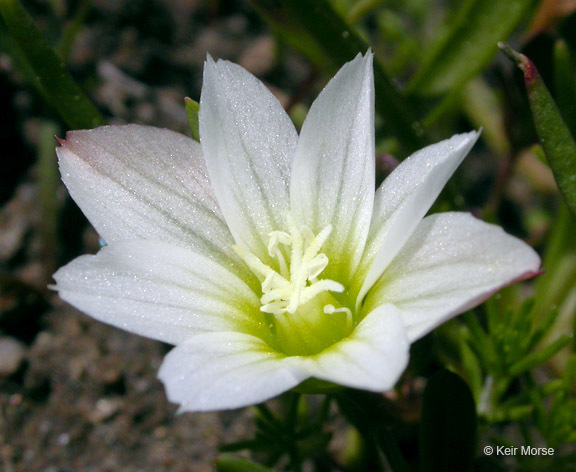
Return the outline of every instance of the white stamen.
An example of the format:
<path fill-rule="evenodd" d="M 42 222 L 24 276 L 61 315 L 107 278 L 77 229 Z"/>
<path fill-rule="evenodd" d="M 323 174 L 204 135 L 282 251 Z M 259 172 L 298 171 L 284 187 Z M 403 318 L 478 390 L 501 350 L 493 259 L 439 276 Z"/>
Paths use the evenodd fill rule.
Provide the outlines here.
<path fill-rule="evenodd" d="M 325 279 L 316 279 L 325 269 L 329 262 L 328 256 L 319 252 L 332 231 L 332 226 L 328 224 L 316 237 L 308 227 L 303 227 L 299 231 L 293 220 L 289 219 L 290 233 L 275 231 L 269 233 L 269 239 L 267 248 L 269 256 L 277 259 L 280 273 L 264 263 L 256 256 L 243 247 L 237 245 L 233 247 L 235 251 L 247 264 L 260 280 L 262 289 L 261 306 L 260 310 L 264 312 L 279 315 L 287 312 L 291 314 L 295 313 L 299 306 L 309 302 L 320 293 L 328 291 L 340 293 L 344 291 L 344 287 L 336 281 Z M 290 247 L 290 255 L 289 268 L 281 246 Z M 344 310 L 339 308 L 336 312 Z"/>
<path fill-rule="evenodd" d="M 352 313 L 350 309 L 346 307 L 342 307 L 337 309 L 334 306 L 334 305 L 328 304 L 324 306 L 323 310 L 325 314 L 344 313 L 346 313 L 346 319 L 348 326 L 351 326 L 353 322 L 352 315 Z"/>
<path fill-rule="evenodd" d="M 328 257 L 324 253 L 320 253 L 310 261 L 308 268 L 308 276 L 309 280 L 314 281 L 317 277 L 327 266 L 329 261 Z"/>
<path fill-rule="evenodd" d="M 278 259 L 280 267 L 280 271 L 283 276 L 287 276 L 289 273 L 288 267 L 283 254 L 278 244 L 282 244 L 286 246 L 291 246 L 291 238 L 289 234 L 285 232 L 278 231 L 274 231 L 268 234 L 270 238 L 268 244 L 268 253 L 271 257 L 275 257 Z"/>

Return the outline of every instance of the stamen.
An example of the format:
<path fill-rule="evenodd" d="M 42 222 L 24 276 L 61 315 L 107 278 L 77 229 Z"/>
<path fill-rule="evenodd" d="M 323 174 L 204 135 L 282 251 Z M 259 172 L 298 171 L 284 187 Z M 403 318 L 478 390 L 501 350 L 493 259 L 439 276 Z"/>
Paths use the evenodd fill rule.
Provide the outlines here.
<path fill-rule="evenodd" d="M 338 293 L 342 293 L 344 290 L 344 286 L 334 281 L 326 279 L 318 281 L 307 287 L 303 289 L 300 299 L 300 304 L 304 304 L 311 300 L 317 295 L 321 293 L 326 291 L 330 291 Z"/>
<path fill-rule="evenodd" d="M 292 240 L 289 234 L 285 232 L 278 231 L 274 231 L 268 234 L 270 238 L 268 244 L 268 253 L 271 257 L 275 257 L 279 260 L 280 270 L 281 274 L 286 277 L 289 273 L 288 267 L 283 254 L 280 249 L 279 244 L 290 246 L 292 242 Z"/>
<path fill-rule="evenodd" d="M 290 233 L 275 231 L 269 233 L 268 250 L 268 256 L 277 259 L 280 273 L 264 263 L 256 256 L 243 247 L 238 245 L 232 246 L 236 253 L 241 257 L 260 280 L 262 289 L 261 306 L 260 310 L 264 312 L 279 315 L 286 313 L 294 314 L 298 307 L 308 302 L 321 293 L 329 291 L 340 293 L 344 291 L 344 287 L 336 281 L 325 279 L 318 280 L 318 276 L 325 270 L 329 262 L 328 257 L 320 251 L 332 231 L 332 226 L 328 224 L 316 237 L 306 225 L 299 230 L 291 217 L 288 221 Z M 290 259 L 288 264 L 281 246 L 290 247 Z"/>
<path fill-rule="evenodd" d="M 310 263 L 308 269 L 308 280 L 315 281 L 317 277 L 327 266 L 329 261 L 328 257 L 324 254 L 320 252 Z"/>
<path fill-rule="evenodd" d="M 318 252 L 329 236 L 332 230 L 332 226 L 328 225 L 316 236 L 312 242 L 308 247 L 304 255 L 303 259 L 309 259 L 315 256 Z"/>
<path fill-rule="evenodd" d="M 352 313 L 350 309 L 346 307 L 342 307 L 337 309 L 333 306 L 335 305 L 328 304 L 324 306 L 323 310 L 325 314 L 344 313 L 346 313 L 346 321 L 349 328 L 352 327 L 353 322 Z"/>
<path fill-rule="evenodd" d="M 242 246 L 238 245 L 234 245 L 233 249 L 246 263 L 249 267 L 261 281 L 266 278 L 270 277 L 270 274 L 275 273 L 279 276 L 272 268 L 266 265 L 256 256 L 250 252 Z"/>

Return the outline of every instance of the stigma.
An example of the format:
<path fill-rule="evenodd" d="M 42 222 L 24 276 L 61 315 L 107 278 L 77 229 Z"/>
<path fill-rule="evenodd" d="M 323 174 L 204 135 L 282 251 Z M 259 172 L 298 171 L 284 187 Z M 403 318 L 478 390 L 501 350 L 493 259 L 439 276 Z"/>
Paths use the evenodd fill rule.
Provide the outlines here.
<path fill-rule="evenodd" d="M 238 245 L 233 246 L 234 250 L 246 263 L 261 283 L 262 291 L 260 311 L 276 315 L 281 315 L 286 313 L 293 314 L 297 311 L 298 307 L 307 303 L 323 292 L 332 292 L 341 293 L 345 290 L 343 285 L 333 280 L 325 279 L 319 279 L 320 274 L 325 270 L 329 262 L 328 257 L 320 251 L 332 231 L 332 226 L 328 225 L 316 235 L 306 226 L 298 228 L 292 219 L 289 219 L 289 232 L 277 231 L 270 232 L 267 246 L 268 254 L 276 263 L 274 268 L 266 264 L 262 260 L 242 246 Z M 334 307 L 330 306 L 324 313 L 334 313 Z"/>

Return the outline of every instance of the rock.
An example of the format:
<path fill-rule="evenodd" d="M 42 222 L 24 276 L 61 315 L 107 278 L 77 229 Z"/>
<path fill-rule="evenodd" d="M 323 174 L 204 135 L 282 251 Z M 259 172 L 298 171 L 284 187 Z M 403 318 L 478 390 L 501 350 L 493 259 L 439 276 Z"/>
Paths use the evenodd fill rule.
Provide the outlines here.
<path fill-rule="evenodd" d="M 9 376 L 17 371 L 22 363 L 26 354 L 26 346 L 22 343 L 10 337 L 2 337 L 0 340 L 0 376 Z"/>

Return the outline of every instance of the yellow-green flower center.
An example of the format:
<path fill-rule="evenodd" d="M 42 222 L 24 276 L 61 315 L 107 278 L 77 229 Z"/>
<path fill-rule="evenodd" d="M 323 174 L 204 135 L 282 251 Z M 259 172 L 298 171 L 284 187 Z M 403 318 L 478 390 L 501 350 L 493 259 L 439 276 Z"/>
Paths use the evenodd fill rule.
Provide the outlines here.
<path fill-rule="evenodd" d="M 317 352 L 340 339 L 352 329 L 353 320 L 351 310 L 338 301 L 334 296 L 344 292 L 345 287 L 337 281 L 319 278 L 329 263 L 329 258 L 321 250 L 333 228 L 329 224 L 316 235 L 306 226 L 299 228 L 290 219 L 289 232 L 275 231 L 269 233 L 267 249 L 270 260 L 268 264 L 242 246 L 236 245 L 234 249 L 260 281 L 262 290 L 260 311 L 273 315 L 272 329 L 282 350 L 290 354 L 308 354 Z"/>

